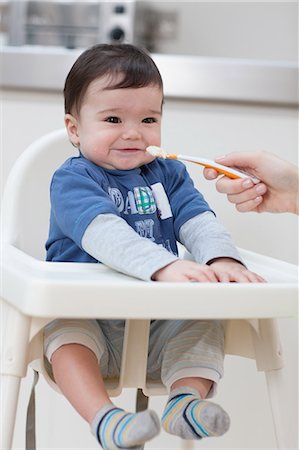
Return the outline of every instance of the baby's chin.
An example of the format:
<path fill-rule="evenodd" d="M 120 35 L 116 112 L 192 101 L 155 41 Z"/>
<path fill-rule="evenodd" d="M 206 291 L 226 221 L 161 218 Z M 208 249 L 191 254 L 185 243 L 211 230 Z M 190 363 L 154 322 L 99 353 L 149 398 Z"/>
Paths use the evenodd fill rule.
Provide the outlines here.
<path fill-rule="evenodd" d="M 121 164 L 122 166 L 122 170 L 129 170 L 142 167 L 143 166 L 149 164 L 157 158 L 151 156 L 149 157 L 143 158 L 141 161 L 133 163 L 132 161 L 131 165 L 129 161 L 125 164 Z"/>

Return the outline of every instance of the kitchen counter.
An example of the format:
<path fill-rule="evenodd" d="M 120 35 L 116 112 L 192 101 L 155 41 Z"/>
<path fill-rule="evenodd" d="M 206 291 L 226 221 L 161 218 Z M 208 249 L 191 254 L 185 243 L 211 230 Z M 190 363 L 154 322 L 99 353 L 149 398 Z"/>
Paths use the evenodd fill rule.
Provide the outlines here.
<path fill-rule="evenodd" d="M 175 98 L 217 101 L 268 103 L 282 105 L 298 106 L 298 65 L 294 62 L 287 62 L 221 58 L 205 58 L 189 56 L 154 54 L 152 56 L 158 67 L 164 80 L 165 96 Z M 1 88 L 35 90 L 62 91 L 65 78 L 74 61 L 83 50 L 70 50 L 58 47 L 49 47 L 29 46 L 17 47 L 3 46 L 1 53 L 1 65 L 0 84 Z"/>

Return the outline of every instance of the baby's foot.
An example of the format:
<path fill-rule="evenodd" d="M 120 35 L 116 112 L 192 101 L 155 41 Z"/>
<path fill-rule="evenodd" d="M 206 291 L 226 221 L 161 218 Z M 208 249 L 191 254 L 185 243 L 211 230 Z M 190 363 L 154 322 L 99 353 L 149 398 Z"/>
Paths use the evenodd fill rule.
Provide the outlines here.
<path fill-rule="evenodd" d="M 154 411 L 148 410 L 133 414 L 116 407 L 112 404 L 104 406 L 96 415 L 91 426 L 92 431 L 98 440 L 104 450 L 109 450 L 128 449 L 133 448 L 137 450 L 138 446 L 142 446 L 147 441 L 156 436 L 160 430 L 159 418 Z"/>
<path fill-rule="evenodd" d="M 200 439 L 204 437 L 215 436 L 219 436 L 223 434 L 229 429 L 230 419 L 227 413 L 217 404 L 204 400 L 200 399 L 198 392 L 196 390 L 186 387 L 181 387 L 172 391 L 162 417 L 162 427 L 169 433 L 179 436 L 184 439 Z"/>

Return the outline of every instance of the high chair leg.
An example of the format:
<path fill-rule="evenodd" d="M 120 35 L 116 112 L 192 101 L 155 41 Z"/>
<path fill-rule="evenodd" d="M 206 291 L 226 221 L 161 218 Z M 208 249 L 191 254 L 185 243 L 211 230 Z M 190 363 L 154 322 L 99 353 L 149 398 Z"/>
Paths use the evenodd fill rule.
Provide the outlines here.
<path fill-rule="evenodd" d="M 290 430 L 289 422 L 292 418 L 294 414 L 298 414 L 298 411 L 287 411 L 284 407 L 285 400 L 284 397 L 284 388 L 286 381 L 284 378 L 284 374 L 283 370 L 273 370 L 265 372 L 272 416 L 277 446 L 277 449 L 289 450 L 298 448 L 298 436 Z"/>
<path fill-rule="evenodd" d="M 191 440 L 185 440 L 181 439 L 181 449 L 184 450 L 190 450 L 195 449 L 195 442 L 197 441 Z"/>
<path fill-rule="evenodd" d="M 142 389 L 138 388 L 136 394 L 136 412 L 138 412 L 146 410 L 148 407 L 149 397 L 148 397 L 144 394 Z"/>
<path fill-rule="evenodd" d="M 27 409 L 26 428 L 26 450 L 36 450 L 36 418 L 35 397 L 35 388 L 39 378 L 39 373 L 33 369 L 33 383 Z"/>
<path fill-rule="evenodd" d="M 0 366 L 1 370 L 1 381 L 0 418 L 1 422 L 0 429 L 0 450 L 10 450 L 12 445 L 13 436 L 21 378 L 26 375 L 30 320 L 0 298 L 1 316 L 1 342 L 0 340 L 1 348 L 0 354 L 1 360 Z"/>
<path fill-rule="evenodd" d="M 1 423 L 0 430 L 0 450 L 10 450 L 12 447 L 13 435 L 17 408 L 20 385 L 21 378 L 9 375 L 1 375 L 1 386 L 0 397 L 1 395 L 0 408 L 1 413 L 0 416 Z"/>
<path fill-rule="evenodd" d="M 287 384 L 285 377 L 285 373 L 283 369 L 283 363 L 282 350 L 279 337 L 279 331 L 277 322 L 269 319 L 260 319 L 256 330 L 252 330 L 252 335 L 255 354 L 256 364 L 259 371 L 264 371 L 267 383 L 268 392 L 277 447 L 276 448 L 285 450 L 297 448 L 296 437 L 291 436 L 288 413 L 285 403 L 284 395 Z M 290 414 L 296 414 L 296 411 L 291 411 Z"/>
<path fill-rule="evenodd" d="M 121 387 L 131 387 L 144 388 L 146 384 L 146 377 L 147 363 L 148 347 L 150 327 L 150 320 L 130 319 L 126 321 L 126 323 L 123 348 L 121 369 L 120 374 L 120 380 L 119 382 Z"/>
<path fill-rule="evenodd" d="M 148 404 L 149 398 L 146 396 L 144 394 L 141 388 L 138 388 L 136 394 L 136 404 L 135 408 L 136 412 L 140 412 L 145 410 L 148 408 Z M 144 450 L 145 446 L 145 444 L 143 444 L 140 448 L 140 450 Z"/>

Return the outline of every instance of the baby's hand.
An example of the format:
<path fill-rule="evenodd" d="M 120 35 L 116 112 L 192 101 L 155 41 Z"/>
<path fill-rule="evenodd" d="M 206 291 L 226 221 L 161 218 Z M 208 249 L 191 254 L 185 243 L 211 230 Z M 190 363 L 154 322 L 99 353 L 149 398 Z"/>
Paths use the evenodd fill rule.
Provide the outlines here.
<path fill-rule="evenodd" d="M 232 282 L 249 283 L 262 283 L 267 281 L 257 274 L 248 270 L 240 263 L 232 259 L 228 258 L 219 258 L 210 264 L 213 269 L 216 275 L 219 282 Z"/>
<path fill-rule="evenodd" d="M 183 282 L 218 282 L 218 280 L 213 269 L 207 265 L 202 265 L 192 261 L 182 260 L 178 260 L 166 266 L 154 273 L 152 277 L 153 280 L 158 281 Z"/>

